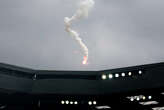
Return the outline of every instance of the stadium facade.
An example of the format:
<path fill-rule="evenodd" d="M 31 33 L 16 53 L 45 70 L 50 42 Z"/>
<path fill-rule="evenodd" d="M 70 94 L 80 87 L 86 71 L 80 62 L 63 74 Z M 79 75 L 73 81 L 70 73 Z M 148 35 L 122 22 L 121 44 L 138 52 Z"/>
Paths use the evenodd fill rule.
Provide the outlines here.
<path fill-rule="evenodd" d="M 164 63 L 149 64 L 130 67 L 120 68 L 108 70 L 94 71 L 60 71 L 38 70 L 30 69 L 2 63 L 0 63 L 0 109 L 9 110 L 24 110 L 28 109 L 35 110 L 51 110 L 52 108 L 57 109 L 105 109 L 118 110 L 122 109 L 131 110 L 153 110 L 162 109 L 163 102 L 164 98 L 163 94 L 164 90 Z"/>

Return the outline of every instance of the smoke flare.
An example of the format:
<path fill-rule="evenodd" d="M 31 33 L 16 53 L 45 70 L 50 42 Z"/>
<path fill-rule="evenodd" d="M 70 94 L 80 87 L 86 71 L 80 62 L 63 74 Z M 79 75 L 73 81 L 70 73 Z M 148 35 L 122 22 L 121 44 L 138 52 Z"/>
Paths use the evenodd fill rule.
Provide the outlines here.
<path fill-rule="evenodd" d="M 92 0 L 82 0 L 79 5 L 79 7 L 76 12 L 71 18 L 67 17 L 64 18 L 65 28 L 66 32 L 68 32 L 72 37 L 72 38 L 76 40 L 76 41 L 80 46 L 83 51 L 84 55 L 83 60 L 83 62 L 81 63 L 86 64 L 88 60 L 88 49 L 87 47 L 79 36 L 79 34 L 75 31 L 72 29 L 71 30 L 71 25 L 73 21 L 78 20 L 82 18 L 88 17 L 88 14 L 90 10 L 94 5 L 94 1 Z"/>

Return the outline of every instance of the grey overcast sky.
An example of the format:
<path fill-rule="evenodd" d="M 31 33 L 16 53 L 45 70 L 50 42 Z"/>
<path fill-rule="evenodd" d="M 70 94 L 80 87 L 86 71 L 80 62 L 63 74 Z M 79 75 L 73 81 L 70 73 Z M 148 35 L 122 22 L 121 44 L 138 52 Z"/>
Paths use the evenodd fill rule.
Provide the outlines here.
<path fill-rule="evenodd" d="M 95 0 L 95 6 L 87 19 L 83 19 L 74 23 L 73 25 L 73 29 L 78 31 L 81 35 L 81 37 L 89 49 L 89 65 L 81 65 L 83 55 L 78 44 L 64 31 L 64 25 L 63 18 L 72 16 L 76 9 L 78 0 L 0 0 L 0 62 L 7 63 L 30 68 L 39 69 L 62 70 L 99 70 L 130 66 L 144 64 L 160 62 L 164 62 L 164 50 L 163 52 L 164 44 L 164 0 Z"/>

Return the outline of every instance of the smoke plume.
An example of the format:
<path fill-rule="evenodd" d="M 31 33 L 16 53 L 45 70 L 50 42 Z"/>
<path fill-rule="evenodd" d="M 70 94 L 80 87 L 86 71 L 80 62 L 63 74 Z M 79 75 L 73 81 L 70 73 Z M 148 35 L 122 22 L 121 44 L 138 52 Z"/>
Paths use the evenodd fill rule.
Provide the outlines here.
<path fill-rule="evenodd" d="M 67 17 L 64 18 L 65 28 L 66 32 L 68 32 L 72 38 L 76 40 L 76 41 L 80 46 L 84 54 L 83 61 L 83 62 L 81 63 L 86 64 L 88 60 L 88 49 L 87 47 L 82 40 L 79 35 L 75 30 L 71 29 L 71 25 L 73 21 L 78 20 L 82 18 L 84 18 L 88 17 L 88 14 L 90 10 L 94 5 L 94 1 L 92 0 L 82 0 L 79 5 L 79 7 L 76 12 L 71 18 Z"/>

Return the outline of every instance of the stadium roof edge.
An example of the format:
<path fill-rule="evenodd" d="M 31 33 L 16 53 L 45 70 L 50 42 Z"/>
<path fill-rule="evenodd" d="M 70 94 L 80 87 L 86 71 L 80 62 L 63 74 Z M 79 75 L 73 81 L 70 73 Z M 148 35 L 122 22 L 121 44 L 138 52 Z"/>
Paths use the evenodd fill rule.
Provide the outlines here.
<path fill-rule="evenodd" d="M 24 67 L 22 67 L 15 65 L 4 63 L 0 62 L 0 68 L 6 68 L 7 69 L 20 71 L 30 73 L 32 73 L 36 70 L 28 68 Z"/>
<path fill-rule="evenodd" d="M 28 68 L 19 66 L 5 63 L 0 62 L 0 68 L 4 68 L 14 70 L 25 72 L 31 73 L 38 72 L 69 72 L 67 71 L 72 72 L 99 72 L 99 71 L 103 72 L 104 71 L 108 71 L 121 70 L 127 68 L 125 69 L 131 68 L 144 67 L 148 67 L 155 66 L 164 65 L 164 62 L 155 63 L 149 64 L 138 65 L 132 66 L 122 67 L 120 68 L 108 69 L 101 70 L 89 71 L 88 70 L 86 71 L 83 70 L 83 71 L 78 70 L 80 71 L 77 70 L 73 71 L 75 70 L 70 71 L 72 70 L 43 70 Z"/>

